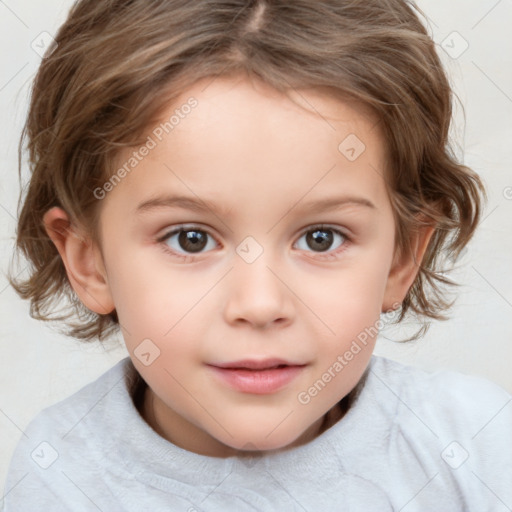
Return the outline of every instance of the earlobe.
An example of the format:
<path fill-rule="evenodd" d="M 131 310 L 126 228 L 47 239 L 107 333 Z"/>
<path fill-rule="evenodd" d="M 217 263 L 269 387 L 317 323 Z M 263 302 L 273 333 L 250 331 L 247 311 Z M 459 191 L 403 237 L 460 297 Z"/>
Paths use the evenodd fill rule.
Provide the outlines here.
<path fill-rule="evenodd" d="M 428 225 L 420 228 L 412 241 L 410 253 L 402 254 L 395 258 L 389 273 L 382 306 L 382 312 L 391 311 L 397 303 L 402 303 L 414 281 L 419 271 L 420 266 L 431 238 L 435 230 L 435 226 Z"/>
<path fill-rule="evenodd" d="M 43 221 L 46 231 L 56 247 L 65 267 L 71 285 L 81 301 L 87 308 L 99 314 L 107 314 L 112 312 L 115 308 L 108 283 L 105 269 L 100 251 L 90 238 L 82 233 L 72 225 L 67 214 L 62 208 L 53 207 L 44 214 Z"/>

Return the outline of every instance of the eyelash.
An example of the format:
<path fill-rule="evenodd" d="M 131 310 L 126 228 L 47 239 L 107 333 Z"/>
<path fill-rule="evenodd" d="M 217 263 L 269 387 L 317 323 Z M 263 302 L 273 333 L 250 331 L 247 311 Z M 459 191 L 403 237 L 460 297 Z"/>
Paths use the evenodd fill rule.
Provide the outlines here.
<path fill-rule="evenodd" d="M 166 254 L 170 254 L 183 260 L 187 263 L 195 261 L 195 254 L 187 254 L 176 252 L 167 245 L 166 241 L 171 237 L 181 232 L 194 231 L 199 231 L 206 234 L 218 243 L 214 236 L 208 231 L 198 226 L 190 225 L 180 225 L 157 239 L 158 244 Z M 333 251 L 321 252 L 307 251 L 317 254 L 315 259 L 326 260 L 331 260 L 336 259 L 340 254 L 346 250 L 348 245 L 352 242 L 351 238 L 344 232 L 338 229 L 320 224 L 318 225 L 314 225 L 303 231 L 301 233 L 297 240 L 299 240 L 308 233 L 316 231 L 331 231 L 336 234 L 341 236 L 343 239 L 342 245 Z M 204 253 L 196 253 L 197 256 Z"/>

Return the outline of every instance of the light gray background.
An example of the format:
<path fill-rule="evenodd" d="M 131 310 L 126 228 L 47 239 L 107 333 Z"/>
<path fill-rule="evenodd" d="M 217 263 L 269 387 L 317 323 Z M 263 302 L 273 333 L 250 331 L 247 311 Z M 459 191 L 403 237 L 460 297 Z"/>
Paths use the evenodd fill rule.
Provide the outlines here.
<path fill-rule="evenodd" d="M 512 205 L 512 0 L 423 0 L 418 3 L 430 19 L 430 29 L 466 111 L 466 125 L 458 106 L 453 134 L 465 163 L 480 173 L 488 186 L 489 200 L 478 234 L 469 247 L 454 277 L 462 284 L 450 321 L 434 324 L 427 336 L 418 342 L 398 345 L 383 338 L 401 335 L 398 329 L 385 329 L 377 348 L 377 353 L 428 369 L 447 368 L 487 377 L 512 392 Z M 41 59 L 30 45 L 43 32 L 54 34 L 64 20 L 72 1 L 0 0 L 1 69 L 0 74 L 0 152 L 1 156 L 0 207 L 1 244 L 0 315 L 0 482 L 4 482 L 6 469 L 14 447 L 30 419 L 43 408 L 69 395 L 104 372 L 127 353 L 124 347 L 105 348 L 98 344 L 86 345 L 58 335 L 45 325 L 29 318 L 28 305 L 21 301 L 7 283 L 5 275 L 12 253 L 19 186 L 17 174 L 17 146 L 27 106 L 28 88 Z"/>

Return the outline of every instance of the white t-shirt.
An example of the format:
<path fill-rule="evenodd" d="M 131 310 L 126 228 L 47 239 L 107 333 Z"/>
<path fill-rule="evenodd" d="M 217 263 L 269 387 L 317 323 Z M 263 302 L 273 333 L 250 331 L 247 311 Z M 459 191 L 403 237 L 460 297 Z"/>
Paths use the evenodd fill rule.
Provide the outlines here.
<path fill-rule="evenodd" d="M 13 455 L 4 492 L 4 512 L 66 511 L 141 512 L 285 511 L 402 512 L 504 512 L 512 510 L 512 397 L 500 387 L 484 379 L 443 371 L 430 373 L 373 355 L 355 400 L 344 417 L 308 444 L 246 459 L 240 457 L 218 458 L 201 455 L 179 448 L 160 436 L 143 420 L 134 403 L 133 396 L 139 377 L 130 359 L 124 359 L 99 378 L 68 398 L 43 410 L 28 426 Z"/>

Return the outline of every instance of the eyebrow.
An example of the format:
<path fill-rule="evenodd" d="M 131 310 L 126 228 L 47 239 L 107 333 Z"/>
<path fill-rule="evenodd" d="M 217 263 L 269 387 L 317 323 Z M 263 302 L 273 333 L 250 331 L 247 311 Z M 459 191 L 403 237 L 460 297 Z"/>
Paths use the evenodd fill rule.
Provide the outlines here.
<path fill-rule="evenodd" d="M 186 209 L 200 213 L 209 212 L 227 216 L 229 210 L 221 205 L 217 205 L 210 201 L 192 197 L 184 196 L 159 196 L 147 200 L 139 204 L 135 209 L 136 214 L 144 214 L 156 210 L 172 208 L 177 208 Z M 309 213 L 320 213 L 329 210 L 334 210 L 346 206 L 361 206 L 376 210 L 376 206 L 367 198 L 352 196 L 346 196 L 344 197 L 332 197 L 303 203 L 299 210 L 305 210 Z M 287 211 L 297 208 L 298 203 Z"/>

